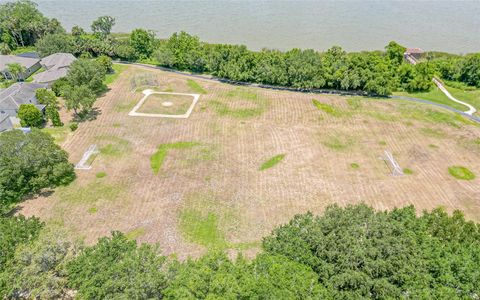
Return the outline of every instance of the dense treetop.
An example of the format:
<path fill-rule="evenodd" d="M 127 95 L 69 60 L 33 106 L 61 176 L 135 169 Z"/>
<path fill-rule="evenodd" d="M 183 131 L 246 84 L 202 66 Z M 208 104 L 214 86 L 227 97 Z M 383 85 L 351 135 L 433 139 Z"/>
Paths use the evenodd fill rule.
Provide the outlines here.
<path fill-rule="evenodd" d="M 68 162 L 68 154 L 58 146 L 50 135 L 34 128 L 31 133 L 25 134 L 19 130 L 13 130 L 0 134 L 0 213 L 10 208 L 11 204 L 17 202 L 27 195 L 38 192 L 45 188 L 49 188 L 70 183 L 75 177 L 73 165 Z"/>
<path fill-rule="evenodd" d="M 6 218 L 1 219 L 0 247 L 4 269 L 0 274 L 0 296 L 14 298 L 23 295 L 40 299 L 71 298 L 74 293 L 82 299 L 322 299 L 476 299 L 480 292 L 480 225 L 465 220 L 461 212 L 456 211 L 450 217 L 442 208 L 418 215 L 412 206 L 390 211 L 376 211 L 362 204 L 343 208 L 331 205 L 323 215 L 315 216 L 310 213 L 296 216 L 287 224 L 276 229 L 263 240 L 263 252 L 251 261 L 240 256 L 233 261 L 222 252 L 211 252 L 198 259 L 181 262 L 172 257 L 163 256 L 157 245 L 138 244 L 119 232 L 113 232 L 111 237 L 101 238 L 96 245 L 85 247 L 70 241 L 58 230 L 44 229 L 37 240 L 41 225 L 36 219 Z"/>
<path fill-rule="evenodd" d="M 414 207 L 408 207 L 387 212 L 377 212 L 364 205 L 348 207 L 344 209 L 336 206 L 330 207 L 323 216 L 316 217 L 311 214 L 297 216 L 288 224 L 277 229 L 264 240 L 264 248 L 267 253 L 284 255 L 293 260 L 309 266 L 319 275 L 320 283 L 328 288 L 337 299 L 373 298 L 377 299 L 410 297 L 414 299 L 423 298 L 441 299 L 474 298 L 480 292 L 480 271 L 476 266 L 480 265 L 480 227 L 472 222 L 466 222 L 461 212 L 455 212 L 451 218 L 441 208 L 417 217 Z"/>

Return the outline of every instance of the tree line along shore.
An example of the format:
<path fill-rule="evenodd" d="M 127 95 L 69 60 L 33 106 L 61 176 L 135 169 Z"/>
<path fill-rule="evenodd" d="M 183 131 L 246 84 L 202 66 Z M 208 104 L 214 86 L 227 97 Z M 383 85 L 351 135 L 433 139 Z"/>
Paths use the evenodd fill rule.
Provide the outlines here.
<path fill-rule="evenodd" d="M 348 53 L 338 46 L 334 46 L 324 52 L 310 50 L 294 49 L 285 52 L 267 49 L 260 51 L 252 51 L 243 45 L 209 44 L 185 32 L 175 33 L 168 39 L 158 39 L 152 31 L 144 29 L 135 29 L 129 34 L 112 34 L 116 19 L 104 15 L 93 22 L 89 32 L 82 28 L 75 26 L 67 32 L 56 19 L 48 19 L 39 12 L 33 2 L 21 1 L 2 4 L 0 11 L 0 53 L 14 53 L 25 47 L 33 47 L 43 56 L 59 52 L 67 52 L 79 57 L 90 58 L 104 55 L 116 59 L 137 62 L 143 62 L 175 69 L 208 74 L 229 80 L 283 86 L 304 89 L 329 89 L 353 91 L 362 91 L 376 95 L 384 96 L 396 91 L 419 92 L 429 91 L 434 86 L 431 80 L 433 76 L 469 87 L 480 88 L 480 54 L 458 55 L 436 52 L 426 52 L 416 66 L 409 65 L 404 58 L 406 48 L 394 42 L 390 42 L 383 51 L 368 51 Z"/>

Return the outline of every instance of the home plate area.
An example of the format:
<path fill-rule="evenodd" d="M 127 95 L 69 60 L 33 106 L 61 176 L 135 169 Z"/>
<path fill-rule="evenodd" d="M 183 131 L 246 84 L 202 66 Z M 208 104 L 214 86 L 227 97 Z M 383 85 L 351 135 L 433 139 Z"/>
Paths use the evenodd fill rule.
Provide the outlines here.
<path fill-rule="evenodd" d="M 145 117 L 170 118 L 188 118 L 192 112 L 196 104 L 199 100 L 200 94 L 175 93 L 171 92 L 158 92 L 151 89 L 147 89 L 142 92 L 144 96 L 129 113 L 128 116 Z"/>

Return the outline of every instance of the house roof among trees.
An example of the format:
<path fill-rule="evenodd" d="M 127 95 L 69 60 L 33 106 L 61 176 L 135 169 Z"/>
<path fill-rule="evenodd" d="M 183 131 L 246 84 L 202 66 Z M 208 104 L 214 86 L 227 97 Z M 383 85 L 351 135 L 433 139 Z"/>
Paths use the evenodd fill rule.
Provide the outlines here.
<path fill-rule="evenodd" d="M 0 115 L 0 132 L 8 130 L 14 127 L 9 117 L 9 115 L 1 114 Z"/>
<path fill-rule="evenodd" d="M 0 55 L 0 71 L 5 71 L 7 68 L 9 64 L 17 63 L 28 69 L 29 68 L 30 68 L 39 62 L 40 60 L 36 58 L 23 57 L 19 56 L 11 55 Z"/>
<path fill-rule="evenodd" d="M 405 53 L 410 54 L 421 54 L 425 52 L 422 49 L 418 48 L 410 48 L 406 50 Z"/>
<path fill-rule="evenodd" d="M 12 85 L 8 88 L 0 91 L 0 109 L 10 110 L 14 110 L 18 109 L 21 104 L 34 104 L 39 110 L 43 110 L 45 106 L 38 104 L 35 94 L 37 89 L 44 88 L 48 85 L 44 84 L 32 83 L 19 82 Z"/>
<path fill-rule="evenodd" d="M 57 80 L 61 78 L 66 76 L 68 72 L 68 67 L 62 67 L 60 68 L 55 68 L 47 70 L 47 71 L 36 74 L 33 76 L 34 80 L 34 82 L 39 83 L 49 83 Z"/>
<path fill-rule="evenodd" d="M 68 53 L 56 53 L 45 57 L 41 60 L 41 64 L 47 68 L 47 69 L 58 68 L 69 67 L 76 59 L 72 54 Z"/>

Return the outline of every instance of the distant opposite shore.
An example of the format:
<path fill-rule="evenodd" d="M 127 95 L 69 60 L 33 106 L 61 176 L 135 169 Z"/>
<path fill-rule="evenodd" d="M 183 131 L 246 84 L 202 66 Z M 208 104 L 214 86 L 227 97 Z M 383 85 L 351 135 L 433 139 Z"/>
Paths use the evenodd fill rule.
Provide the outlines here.
<path fill-rule="evenodd" d="M 188 1 L 144 0 L 121 1 L 111 0 L 37 0 L 40 9 L 46 16 L 58 18 L 68 31 L 75 24 L 87 29 L 92 21 L 101 15 L 109 15 L 116 18 L 115 32 L 128 32 L 136 28 L 146 28 L 154 30 L 159 38 L 167 38 L 174 32 L 183 30 L 199 36 L 202 40 L 214 43 L 245 44 L 251 49 L 258 50 L 265 47 L 282 50 L 294 48 L 325 50 L 333 45 L 339 45 L 347 51 L 354 51 L 382 49 L 392 39 L 404 45 L 426 49 L 460 54 L 480 52 L 480 1 L 415 1 L 411 0 L 397 1 L 386 0 L 378 1 L 306 1 L 302 0 L 286 1 L 267 0 L 263 1 L 247 0 L 238 1 L 220 0 Z"/>

